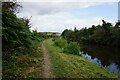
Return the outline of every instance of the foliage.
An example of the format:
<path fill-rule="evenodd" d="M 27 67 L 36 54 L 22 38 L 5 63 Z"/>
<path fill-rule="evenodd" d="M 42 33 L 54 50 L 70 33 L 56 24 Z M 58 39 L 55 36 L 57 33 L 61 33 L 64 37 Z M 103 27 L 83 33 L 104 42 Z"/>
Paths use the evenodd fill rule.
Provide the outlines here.
<path fill-rule="evenodd" d="M 79 45 L 75 42 L 71 42 L 71 40 L 68 44 L 67 41 L 65 39 L 61 38 L 55 38 L 57 39 L 53 38 L 54 44 L 60 48 L 63 48 L 63 52 L 72 54 L 76 54 L 79 55 L 79 49 L 80 51 Z"/>
<path fill-rule="evenodd" d="M 13 13 L 15 12 L 12 12 L 6 9 L 6 8 L 5 4 L 11 4 L 13 3 L 3 3 L 2 16 L 2 31 L 3 47 L 3 51 L 14 51 L 20 48 L 24 49 L 28 48 L 32 48 L 31 47 L 30 45 L 32 44 L 31 41 L 32 43 L 31 38 L 31 33 L 28 26 L 26 24 L 23 19 L 20 19 L 15 16 L 17 15 Z M 10 9 L 11 11 L 11 8 Z"/>
<path fill-rule="evenodd" d="M 66 29 L 66 31 L 65 29 L 61 35 L 64 37 L 62 38 L 64 38 L 68 41 L 73 41 L 74 36 L 74 32 L 71 30 Z"/>
<path fill-rule="evenodd" d="M 61 38 L 57 38 L 55 41 L 55 45 L 61 48 L 63 48 L 67 45 L 67 41 L 66 40 Z"/>
<path fill-rule="evenodd" d="M 79 51 L 80 49 L 77 43 L 75 42 L 71 42 L 64 48 L 63 52 L 72 54 L 76 54 L 79 55 Z"/>
<path fill-rule="evenodd" d="M 67 54 L 63 53 L 61 48 L 57 47 L 54 45 L 54 41 L 51 40 L 53 39 L 48 39 L 44 41 L 44 44 L 47 49 L 48 49 L 52 65 L 52 69 L 54 74 L 56 78 L 77 78 L 75 79 L 80 78 L 117 78 L 117 75 L 111 73 L 107 70 L 101 66 L 99 66 L 92 62 L 80 56 L 75 55 L 71 54 Z"/>
<path fill-rule="evenodd" d="M 29 70 L 29 68 L 32 67 L 30 70 L 34 70 L 34 66 L 35 68 L 38 64 L 41 65 L 38 62 L 39 59 L 40 61 L 40 51 L 38 49 L 40 41 L 44 40 L 43 39 L 41 35 L 41 34 L 36 31 L 31 32 L 29 28 L 30 28 L 29 19 L 23 18 L 19 18 L 16 16 L 16 12 L 19 8 L 17 7 L 21 6 L 15 2 L 3 2 L 2 5 L 2 44 L 2 62 L 3 72 L 2 70 L 3 76 L 2 74 L 3 79 L 8 78 L 16 78 L 20 77 L 24 78 L 29 77 L 35 77 L 36 73 L 35 71 L 30 72 L 25 70 Z"/>
<path fill-rule="evenodd" d="M 36 69 L 40 68 L 38 69 L 40 69 L 41 61 L 41 56 L 40 58 L 41 54 L 40 54 L 41 52 L 40 47 L 37 47 L 37 50 L 32 51 L 31 54 L 21 54 L 21 52 L 18 52 L 14 53 L 16 52 L 12 53 L 17 55 L 9 55 L 12 56 L 8 59 L 6 56 L 2 56 L 5 57 L 3 61 L 2 62 L 2 67 L 3 65 L 2 70 L 2 79 L 6 79 L 4 80 L 8 79 L 25 78 L 37 78 L 41 77 L 41 71 Z M 11 54 L 11 52 L 9 53 L 5 53 L 5 52 L 2 54 Z M 34 73 L 37 73 L 35 77 L 34 74 Z"/>
<path fill-rule="evenodd" d="M 40 33 L 41 35 L 44 39 L 53 38 L 58 38 L 60 36 L 55 34 L 57 33 L 47 32 L 42 32 Z M 49 33 L 50 33 L 50 34 L 49 35 Z"/>
<path fill-rule="evenodd" d="M 62 33 L 62 37 L 66 39 L 68 41 L 75 41 L 79 43 L 86 43 L 99 45 L 104 46 L 111 46 L 120 47 L 120 22 L 118 22 L 114 25 L 116 26 L 114 26 L 110 23 L 103 20 L 102 19 L 103 24 L 101 25 L 96 25 L 98 26 L 92 25 L 92 27 L 88 28 L 86 28 L 86 27 L 79 30 L 78 31 L 75 27 L 74 31 L 70 30 L 64 30 Z"/>

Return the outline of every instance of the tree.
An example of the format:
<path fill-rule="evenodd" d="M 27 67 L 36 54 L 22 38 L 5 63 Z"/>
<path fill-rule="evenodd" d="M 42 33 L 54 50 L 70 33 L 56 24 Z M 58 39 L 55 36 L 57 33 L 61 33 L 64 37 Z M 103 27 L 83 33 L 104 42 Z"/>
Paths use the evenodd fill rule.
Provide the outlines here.
<path fill-rule="evenodd" d="M 120 48 L 120 29 L 119 25 L 120 27 L 120 22 L 117 22 L 115 26 L 114 27 L 111 23 L 104 21 L 106 20 L 102 20 L 103 24 L 102 22 L 102 25 L 96 25 L 98 26 L 93 25 L 89 28 L 86 28 L 86 27 L 79 30 L 77 30 L 75 26 L 74 31 L 68 30 L 64 30 L 62 34 L 63 38 L 64 38 L 69 41 L 75 41 L 79 43 L 86 43 L 99 45 L 110 46 L 114 46 L 118 47 L 119 46 Z"/>
<path fill-rule="evenodd" d="M 3 51 L 13 51 L 18 49 L 21 48 L 23 49 L 30 48 L 31 42 L 31 35 L 30 37 L 31 33 L 29 29 L 29 26 L 25 24 L 29 24 L 24 20 L 19 18 L 18 19 L 15 13 L 15 10 L 17 10 L 19 5 L 17 3 L 9 2 L 5 2 L 4 4 L 3 2 L 2 8 L 3 6 L 2 13 L 2 31 L 3 47 Z"/>
<path fill-rule="evenodd" d="M 74 32 L 71 30 L 66 29 L 66 30 L 63 31 L 62 36 L 64 38 L 68 40 L 66 41 L 73 41 L 75 39 Z"/>

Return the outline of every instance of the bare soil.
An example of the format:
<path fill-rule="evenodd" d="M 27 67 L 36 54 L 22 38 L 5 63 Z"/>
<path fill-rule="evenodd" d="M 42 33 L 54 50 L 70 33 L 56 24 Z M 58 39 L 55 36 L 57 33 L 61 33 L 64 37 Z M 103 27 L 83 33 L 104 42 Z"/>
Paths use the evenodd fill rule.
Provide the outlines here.
<path fill-rule="evenodd" d="M 52 73 L 51 67 L 51 63 L 48 51 L 46 47 L 45 48 L 44 44 L 43 42 L 41 46 L 42 50 L 42 58 L 43 58 L 42 62 L 43 60 L 42 65 L 42 77 L 45 78 L 54 78 L 53 71 Z"/>

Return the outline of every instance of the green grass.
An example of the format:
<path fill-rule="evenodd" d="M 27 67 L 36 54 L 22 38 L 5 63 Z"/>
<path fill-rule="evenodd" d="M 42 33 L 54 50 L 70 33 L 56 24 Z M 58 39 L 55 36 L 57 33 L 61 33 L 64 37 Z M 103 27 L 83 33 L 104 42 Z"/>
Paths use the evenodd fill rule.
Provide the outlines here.
<path fill-rule="evenodd" d="M 97 66 L 95 63 L 91 62 L 88 60 L 80 56 L 71 54 L 63 53 L 62 49 L 58 47 L 57 48 L 54 44 L 54 40 L 53 42 L 52 39 L 48 39 L 44 41 L 44 45 L 45 45 L 49 52 L 50 58 L 51 58 L 52 68 L 53 71 L 55 76 L 58 78 L 64 78 L 62 77 L 69 78 L 117 78 L 117 75 L 111 73 L 106 69 L 105 69 L 101 66 Z"/>
<path fill-rule="evenodd" d="M 67 46 L 68 44 L 66 40 L 61 38 L 56 38 L 54 42 L 56 46 L 59 46 L 57 47 L 63 48 Z M 54 40 L 54 39 L 53 38 L 53 40 Z"/>
<path fill-rule="evenodd" d="M 37 48 L 33 50 L 30 54 L 24 54 L 24 55 L 19 52 L 16 52 L 16 55 L 13 55 L 9 58 L 11 59 L 5 60 L 3 60 L 2 67 L 3 65 L 2 71 L 3 75 L 2 73 L 2 77 L 3 79 L 10 78 L 38 78 L 42 77 L 42 73 L 41 75 L 42 72 L 41 67 L 42 63 L 41 65 L 42 60 L 40 59 L 42 59 L 41 56 L 42 58 L 41 54 L 41 50 L 40 46 L 41 42 L 39 45 L 39 43 L 35 46 L 37 46 Z"/>

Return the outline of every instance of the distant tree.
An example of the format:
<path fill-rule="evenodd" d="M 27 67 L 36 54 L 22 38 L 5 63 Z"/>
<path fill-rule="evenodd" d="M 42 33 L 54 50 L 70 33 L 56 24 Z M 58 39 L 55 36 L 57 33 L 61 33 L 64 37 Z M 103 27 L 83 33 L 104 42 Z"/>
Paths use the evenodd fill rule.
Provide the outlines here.
<path fill-rule="evenodd" d="M 120 22 L 117 22 L 115 25 L 116 28 L 120 28 Z"/>
<path fill-rule="evenodd" d="M 98 26 L 93 25 L 89 28 L 86 28 L 86 27 L 79 30 L 77 30 L 75 26 L 74 31 L 68 30 L 64 30 L 62 34 L 63 38 L 67 39 L 69 41 L 75 41 L 79 43 L 87 43 L 100 45 L 109 46 L 119 46 L 120 48 L 120 22 L 117 22 L 114 27 L 111 23 L 104 21 L 106 20 L 102 20 L 102 25 L 96 25 Z"/>
<path fill-rule="evenodd" d="M 66 31 L 65 29 L 61 35 L 64 36 L 62 37 L 68 40 L 69 41 L 73 41 L 75 37 L 74 34 L 75 33 L 71 30 L 66 29 Z"/>

